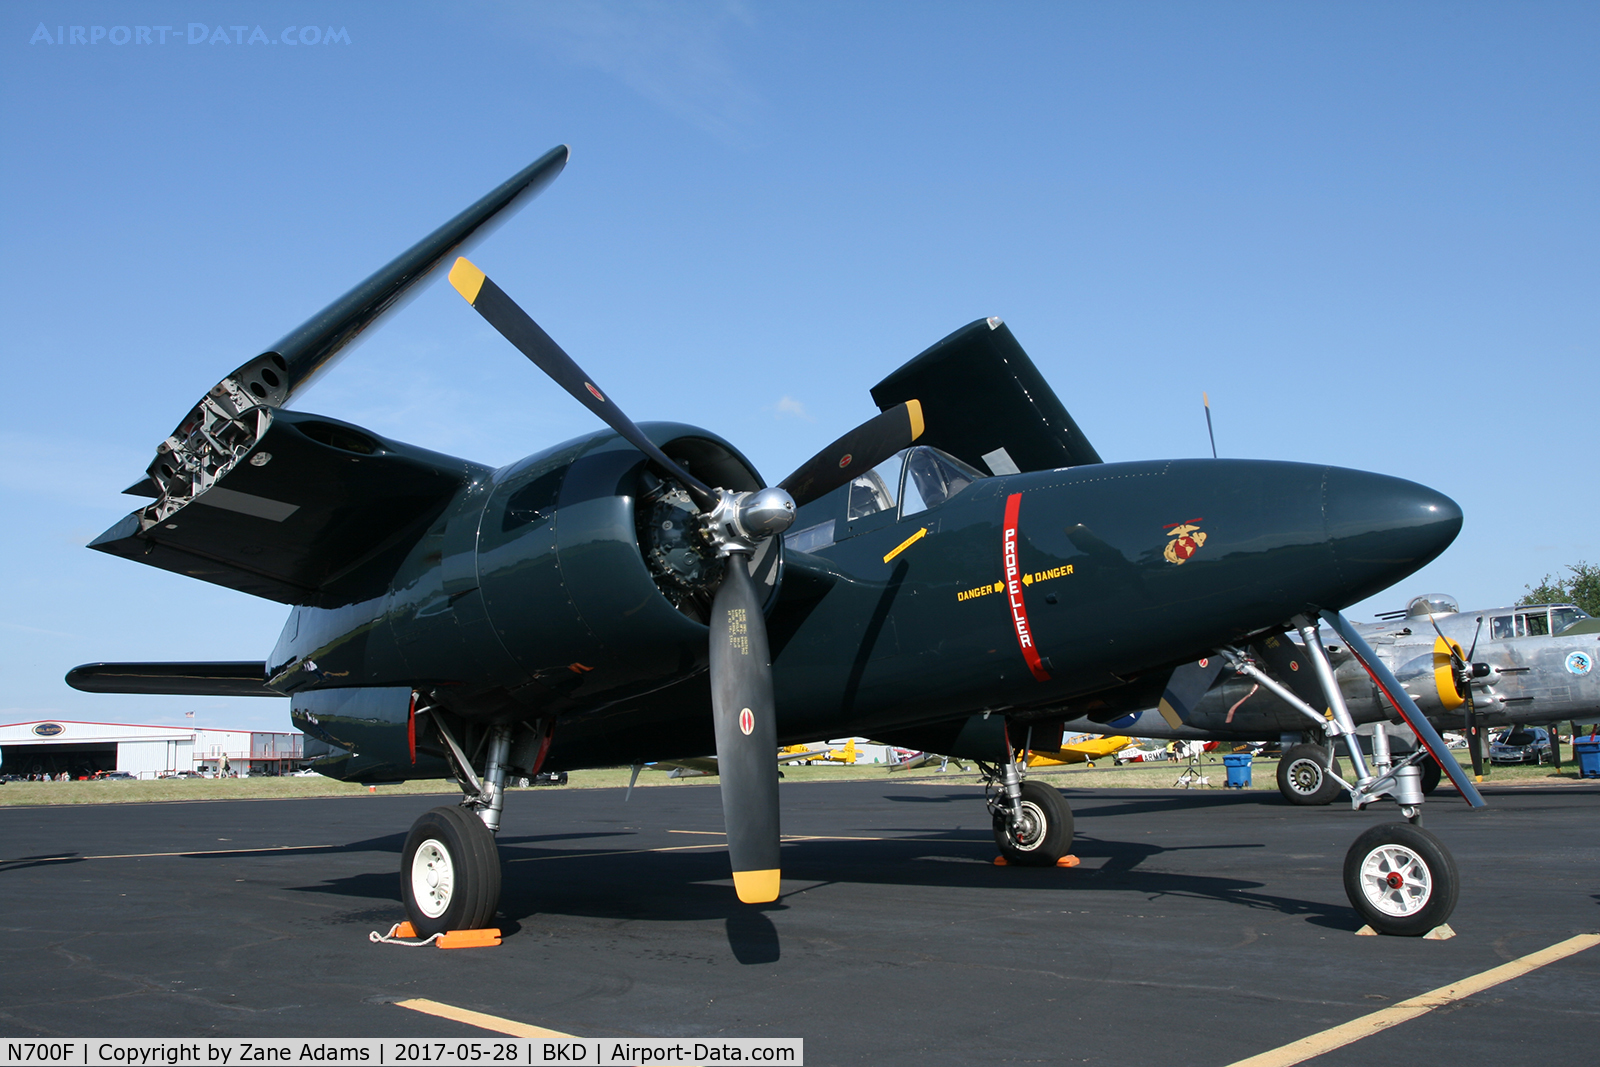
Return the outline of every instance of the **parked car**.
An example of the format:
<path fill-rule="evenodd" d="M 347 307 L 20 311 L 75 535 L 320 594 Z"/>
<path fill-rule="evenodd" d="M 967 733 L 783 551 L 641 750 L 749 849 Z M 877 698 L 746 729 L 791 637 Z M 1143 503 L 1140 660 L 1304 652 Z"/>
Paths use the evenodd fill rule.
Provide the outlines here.
<path fill-rule="evenodd" d="M 130 772 L 118 770 L 111 771 L 100 771 L 95 774 L 94 780 L 103 781 L 128 781 L 137 780 L 137 776 Z"/>
<path fill-rule="evenodd" d="M 1552 751 L 1548 731 L 1541 727 L 1521 727 L 1504 731 L 1491 737 L 1489 752 L 1491 762 L 1497 764 L 1515 764 L 1530 763 L 1541 766 L 1552 758 Z"/>

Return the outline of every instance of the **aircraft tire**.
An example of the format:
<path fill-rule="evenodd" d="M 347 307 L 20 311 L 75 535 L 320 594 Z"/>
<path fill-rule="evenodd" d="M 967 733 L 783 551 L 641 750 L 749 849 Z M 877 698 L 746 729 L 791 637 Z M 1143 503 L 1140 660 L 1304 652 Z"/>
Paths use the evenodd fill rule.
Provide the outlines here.
<path fill-rule="evenodd" d="M 1334 777 L 1340 773 L 1339 761 L 1322 746 L 1308 743 L 1293 745 L 1281 756 L 1277 770 L 1277 784 L 1281 794 L 1292 804 L 1310 806 L 1327 805 L 1337 798 L 1342 788 Z"/>
<path fill-rule="evenodd" d="M 492 833 L 475 814 L 459 805 L 430 809 L 413 824 L 403 850 L 400 881 L 407 917 L 419 937 L 456 930 L 479 929 L 489 925 L 500 901 L 501 874 L 497 847 Z"/>
<path fill-rule="evenodd" d="M 1443 777 L 1442 769 L 1436 760 L 1430 756 L 1424 758 L 1420 763 L 1421 774 L 1420 779 L 1420 787 L 1424 796 L 1431 796 L 1439 785 Z"/>
<path fill-rule="evenodd" d="M 1343 870 L 1344 887 L 1352 905 L 1370 927 L 1381 933 L 1405 936 L 1419 936 L 1446 922 L 1456 906 L 1460 879 L 1452 856 L 1437 837 L 1420 827 L 1402 822 L 1374 825 L 1357 838 L 1346 855 Z"/>
<path fill-rule="evenodd" d="M 1069 804 L 1057 789 L 1038 781 L 1024 781 L 1021 786 L 1021 802 L 1028 824 L 1021 841 L 1014 839 L 1010 831 L 1010 820 L 1001 814 L 993 817 L 994 840 L 1002 855 L 1010 865 L 1047 867 L 1054 866 L 1060 858 L 1069 854 L 1074 833 L 1074 820 Z"/>

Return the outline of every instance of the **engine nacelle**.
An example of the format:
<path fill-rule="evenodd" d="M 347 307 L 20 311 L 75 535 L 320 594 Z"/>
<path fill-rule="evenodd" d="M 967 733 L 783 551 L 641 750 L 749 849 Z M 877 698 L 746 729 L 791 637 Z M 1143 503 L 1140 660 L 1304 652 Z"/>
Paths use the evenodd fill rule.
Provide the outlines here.
<path fill-rule="evenodd" d="M 638 451 L 608 429 L 561 445 L 471 482 L 409 549 L 385 598 L 341 607 L 297 609 L 274 655 L 273 685 L 294 692 L 351 685 L 347 678 L 415 688 L 455 713 L 474 718 L 516 718 L 561 713 L 578 703 L 591 708 L 653 691 L 707 666 L 709 606 L 724 564 L 698 535 L 698 513 L 681 489 L 655 475 Z M 750 464 L 728 442 L 691 426 L 656 423 L 641 427 L 670 456 L 707 483 L 743 492 L 762 486 Z M 775 596 L 781 572 L 781 537 L 765 540 L 753 563 L 755 577 Z"/>

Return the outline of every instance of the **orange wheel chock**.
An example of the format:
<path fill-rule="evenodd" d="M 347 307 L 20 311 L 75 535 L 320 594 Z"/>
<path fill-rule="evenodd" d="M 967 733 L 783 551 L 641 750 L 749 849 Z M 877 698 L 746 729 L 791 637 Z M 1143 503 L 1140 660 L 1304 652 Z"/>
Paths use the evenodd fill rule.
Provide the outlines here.
<path fill-rule="evenodd" d="M 438 938 L 435 945 L 442 949 L 451 949 L 498 946 L 502 943 L 501 932 L 498 928 L 450 931 Z"/>
<path fill-rule="evenodd" d="M 995 866 L 1007 866 L 1008 862 L 1004 856 L 997 856 L 993 862 Z"/>
<path fill-rule="evenodd" d="M 1080 862 L 1079 858 L 1074 855 L 1066 855 L 1058 859 L 1055 865 L 1059 868 L 1069 868 L 1078 866 Z"/>
<path fill-rule="evenodd" d="M 410 939 L 415 939 L 419 936 L 412 925 L 407 921 L 403 921 L 397 928 L 391 936 L 399 938 Z"/>

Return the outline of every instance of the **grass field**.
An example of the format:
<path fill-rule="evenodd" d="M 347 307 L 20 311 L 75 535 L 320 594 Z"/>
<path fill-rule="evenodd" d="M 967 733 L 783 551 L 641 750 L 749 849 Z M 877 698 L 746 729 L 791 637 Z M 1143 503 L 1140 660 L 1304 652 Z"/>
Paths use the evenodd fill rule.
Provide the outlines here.
<path fill-rule="evenodd" d="M 0 786 L 0 806 L 40 806 L 70 804 L 168 802 L 346 796 L 355 797 L 394 793 L 460 795 L 452 784 L 438 781 L 420 781 L 370 787 L 318 777 L 304 777 L 43 783 L 11 782 Z M 1132 764 L 1116 768 L 1104 762 L 1096 767 L 1034 769 L 1029 775 L 1063 788 L 1174 788 L 1183 767 L 1182 763 Z M 919 785 L 978 786 L 981 781 L 973 769 L 940 773 L 926 769 L 895 773 L 878 764 L 846 765 L 789 766 L 784 769 L 785 784 L 834 781 L 889 780 Z M 1484 778 L 1487 785 L 1577 783 L 1575 765 L 1569 762 L 1559 774 L 1549 767 L 1496 767 Z M 573 771 L 566 787 L 540 786 L 538 790 L 557 788 L 574 789 L 626 786 L 630 772 L 628 767 Z M 638 788 L 691 788 L 717 785 L 716 777 L 671 779 L 664 773 L 646 770 L 639 776 Z M 1252 789 L 1275 790 L 1276 759 L 1257 759 L 1252 766 Z M 1220 756 L 1208 754 L 1202 763 L 1202 774 L 1210 778 L 1209 785 L 1195 788 L 1221 788 L 1227 777 Z"/>

